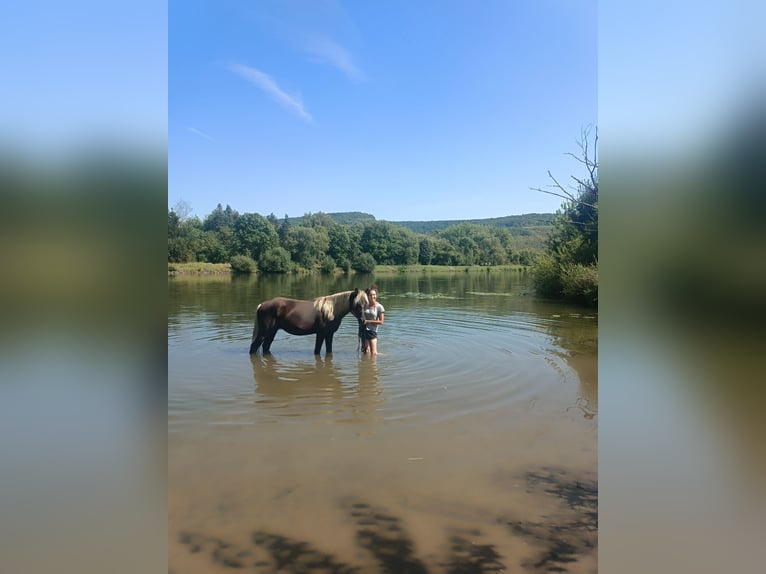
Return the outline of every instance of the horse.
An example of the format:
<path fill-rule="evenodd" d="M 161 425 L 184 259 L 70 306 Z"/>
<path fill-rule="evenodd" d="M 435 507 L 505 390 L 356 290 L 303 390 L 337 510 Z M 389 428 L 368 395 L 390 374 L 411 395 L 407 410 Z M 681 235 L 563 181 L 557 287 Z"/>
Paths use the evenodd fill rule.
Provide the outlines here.
<path fill-rule="evenodd" d="M 350 312 L 361 322 L 363 307 L 369 303 L 365 291 L 352 290 L 319 297 L 312 300 L 300 300 L 281 297 L 272 298 L 259 304 L 256 310 L 256 315 L 249 354 L 255 354 L 262 344 L 263 354 L 269 354 L 271 345 L 278 330 L 282 329 L 293 335 L 303 335 L 316 334 L 314 354 L 319 356 L 322 345 L 325 345 L 326 354 L 332 354 L 333 336 L 338 329 L 343 318 Z"/>

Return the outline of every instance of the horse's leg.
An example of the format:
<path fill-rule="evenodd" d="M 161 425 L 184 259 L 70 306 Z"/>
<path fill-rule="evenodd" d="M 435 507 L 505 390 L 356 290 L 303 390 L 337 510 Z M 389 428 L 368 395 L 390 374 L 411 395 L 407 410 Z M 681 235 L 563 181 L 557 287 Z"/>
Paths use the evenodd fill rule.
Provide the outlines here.
<path fill-rule="evenodd" d="M 314 353 L 315 355 L 319 355 L 321 350 L 322 344 L 324 343 L 325 339 L 325 335 L 322 331 L 318 331 L 320 332 L 317 332 L 315 344 Z"/>
<path fill-rule="evenodd" d="M 333 341 L 334 331 L 330 331 L 326 336 L 325 342 L 325 346 L 326 354 L 332 354 L 332 347 Z"/>
<path fill-rule="evenodd" d="M 249 354 L 255 354 L 263 341 L 263 337 L 259 336 L 252 342 L 250 347 Z"/>
<path fill-rule="evenodd" d="M 265 338 L 263 345 L 263 354 L 269 354 L 271 345 L 274 339 L 279 328 L 275 327 L 269 331 Z"/>
<path fill-rule="evenodd" d="M 264 331 L 260 318 L 256 316 L 253 333 L 251 346 L 250 347 L 249 353 L 252 354 L 256 353 L 258 349 L 264 340 Z"/>

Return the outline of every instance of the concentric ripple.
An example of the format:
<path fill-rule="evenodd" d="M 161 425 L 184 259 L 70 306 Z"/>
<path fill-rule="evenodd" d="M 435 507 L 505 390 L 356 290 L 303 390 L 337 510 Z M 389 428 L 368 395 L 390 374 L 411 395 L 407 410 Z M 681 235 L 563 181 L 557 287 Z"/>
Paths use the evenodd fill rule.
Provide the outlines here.
<path fill-rule="evenodd" d="M 313 357 L 314 336 L 296 337 L 279 332 L 270 355 L 247 355 L 252 323 L 244 316 L 223 317 L 202 313 L 179 313 L 169 323 L 169 427 L 172 433 L 204 420 L 209 426 L 308 423 L 351 423 L 361 432 L 366 425 L 389 424 L 420 425 L 472 415 L 528 412 L 532 409 L 548 408 L 562 412 L 582 400 L 583 391 L 576 371 L 569 363 L 568 332 L 584 332 L 595 341 L 595 317 L 586 314 L 534 313 L 519 309 L 494 313 L 485 300 L 509 296 L 503 293 L 473 292 L 462 297 L 429 295 L 427 304 L 416 304 L 422 298 L 415 293 L 402 294 L 410 304 L 398 306 L 390 297 L 385 325 L 380 328 L 379 356 L 373 358 L 357 352 L 356 321 L 347 316 L 335 337 L 333 355 Z"/>

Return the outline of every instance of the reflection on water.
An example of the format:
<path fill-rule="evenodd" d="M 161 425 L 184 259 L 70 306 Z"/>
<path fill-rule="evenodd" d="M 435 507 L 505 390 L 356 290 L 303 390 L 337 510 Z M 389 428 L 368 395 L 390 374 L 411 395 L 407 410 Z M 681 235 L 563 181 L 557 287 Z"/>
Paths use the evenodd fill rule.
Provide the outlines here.
<path fill-rule="evenodd" d="M 523 272 L 404 274 L 377 277 L 171 278 L 168 328 L 169 514 L 171 571 L 206 572 L 212 568 L 245 567 L 261 572 L 488 572 L 500 570 L 593 572 L 596 558 L 597 316 L 579 309 L 533 298 Z M 379 357 L 359 354 L 355 320 L 344 321 L 336 334 L 333 355 L 313 356 L 313 338 L 278 333 L 273 355 L 247 354 L 257 302 L 276 295 L 307 298 L 368 285 L 377 282 L 387 321 L 380 329 Z"/>
<path fill-rule="evenodd" d="M 357 367 L 345 362 L 337 366 L 332 356 L 315 356 L 308 360 L 303 357 L 289 362 L 279 359 L 273 354 L 255 354 L 250 356 L 255 384 L 255 412 L 269 418 L 294 417 L 305 418 L 312 415 L 327 422 L 346 422 L 359 424 L 381 420 L 376 414 L 382 395 L 378 382 L 378 369 L 375 359 L 355 361 Z"/>

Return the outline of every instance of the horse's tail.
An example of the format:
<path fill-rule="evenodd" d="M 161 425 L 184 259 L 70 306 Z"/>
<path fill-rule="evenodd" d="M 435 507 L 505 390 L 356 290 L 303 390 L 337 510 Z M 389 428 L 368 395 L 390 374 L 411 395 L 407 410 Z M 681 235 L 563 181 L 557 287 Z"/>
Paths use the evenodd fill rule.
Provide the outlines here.
<path fill-rule="evenodd" d="M 259 304 L 256 309 L 255 319 L 254 324 L 253 332 L 251 340 L 250 354 L 254 353 L 257 347 L 254 349 L 255 342 L 258 336 L 260 324 L 260 314 L 261 304 Z"/>

